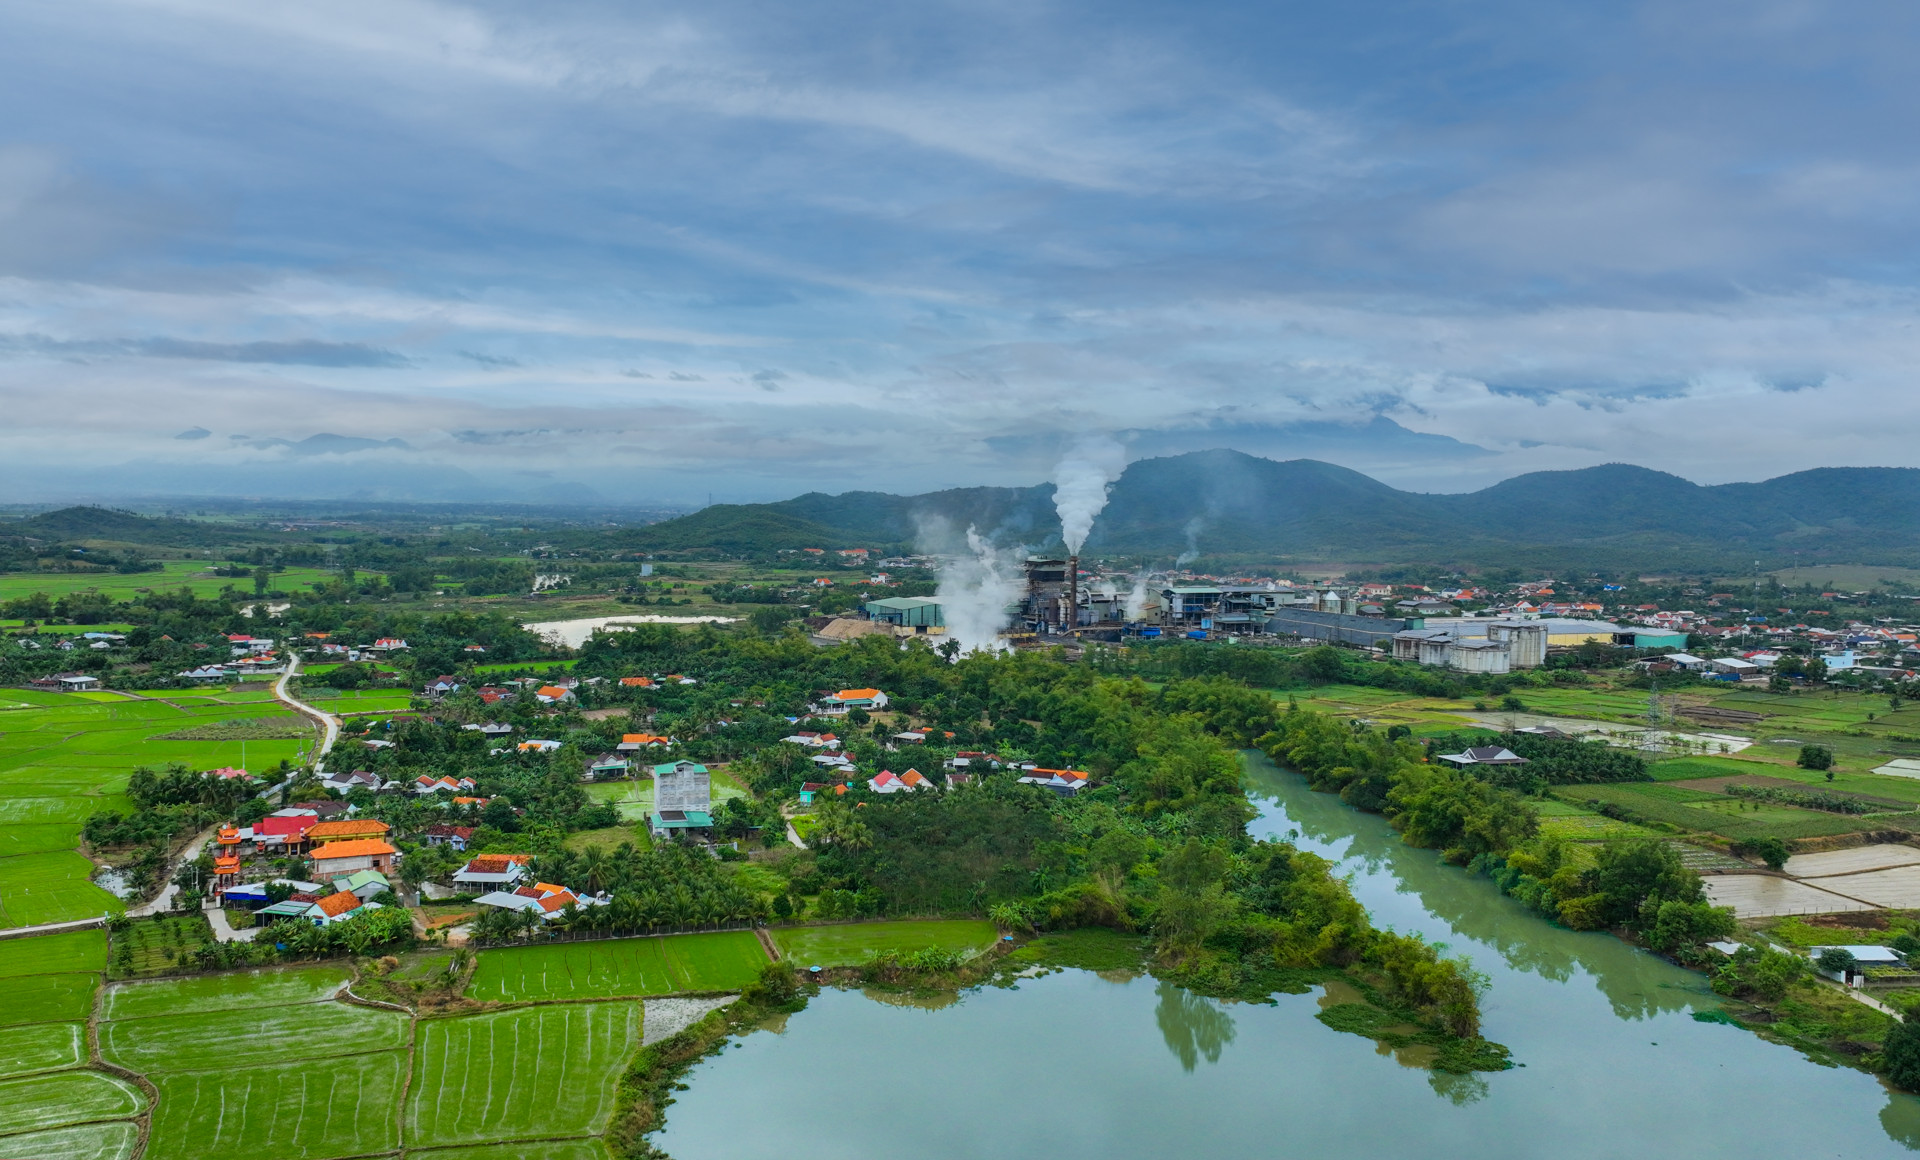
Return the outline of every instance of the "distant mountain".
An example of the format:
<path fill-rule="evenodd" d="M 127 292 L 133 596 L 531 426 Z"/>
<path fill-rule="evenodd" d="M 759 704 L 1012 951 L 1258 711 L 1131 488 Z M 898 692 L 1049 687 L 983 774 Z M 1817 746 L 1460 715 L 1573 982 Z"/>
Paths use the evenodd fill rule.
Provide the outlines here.
<path fill-rule="evenodd" d="M 275 537 L 256 528 L 224 527 L 220 524 L 161 517 L 148 517 L 115 509 L 93 506 L 74 506 L 41 513 L 21 520 L 0 521 L 0 536 L 23 536 L 53 542 L 97 541 L 166 546 L 205 546 L 239 542 L 254 542 Z"/>
<path fill-rule="evenodd" d="M 1135 461 L 1115 483 L 1085 552 L 1167 560 L 1184 555 L 1220 560 L 1618 568 L 1698 567 L 1728 569 L 1820 562 L 1908 565 L 1920 562 L 1920 469 L 1828 467 L 1755 483 L 1700 486 L 1674 475 L 1623 464 L 1523 475 L 1466 495 L 1433 495 L 1400 491 L 1356 471 L 1309 459 L 1273 461 L 1223 449 Z M 1050 484 L 1023 488 L 969 488 L 906 497 L 876 492 L 812 493 L 777 503 L 718 506 L 624 534 L 634 547 L 657 550 L 769 551 L 782 548 L 914 545 L 952 547 L 969 524 L 1002 543 L 1056 551 L 1060 546 Z"/>

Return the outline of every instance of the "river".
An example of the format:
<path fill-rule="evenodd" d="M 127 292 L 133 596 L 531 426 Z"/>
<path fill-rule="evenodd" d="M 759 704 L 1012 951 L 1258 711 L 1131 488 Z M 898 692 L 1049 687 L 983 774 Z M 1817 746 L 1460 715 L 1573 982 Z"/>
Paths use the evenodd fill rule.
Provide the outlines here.
<path fill-rule="evenodd" d="M 1365 1039 L 1335 1032 L 1316 1021 L 1318 995 L 1280 996 L 1277 1005 L 1216 1003 L 1146 977 L 1119 979 L 1073 970 L 915 1007 L 829 989 L 775 1032 L 750 1034 L 694 1068 L 654 1142 L 678 1160 L 860 1160 L 886 1157 L 1106 1160 L 1199 1154 L 1238 1157 L 1400 1156 L 1493 1158 L 1743 1157 L 1907 1157 L 1920 1148 L 1920 1099 L 1890 1092 L 1865 1072 L 1823 1066 L 1735 1027 L 1690 1018 L 1716 1005 L 1702 978 L 1609 937 L 1557 929 L 1500 895 L 1490 883 L 1401 844 L 1383 820 L 1306 789 L 1301 779 L 1250 757 L 1249 790 L 1261 811 L 1254 835 L 1287 838 L 1337 862 L 1377 924 L 1421 933 L 1471 957 L 1493 984 L 1484 1004 L 1485 1033 L 1525 1065 L 1506 1072 L 1453 1079 L 1403 1065 Z"/>

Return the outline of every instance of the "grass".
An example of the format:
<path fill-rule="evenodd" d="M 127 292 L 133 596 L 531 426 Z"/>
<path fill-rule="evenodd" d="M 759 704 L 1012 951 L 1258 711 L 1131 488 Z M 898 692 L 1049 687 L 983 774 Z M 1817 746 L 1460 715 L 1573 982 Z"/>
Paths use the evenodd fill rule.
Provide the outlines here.
<path fill-rule="evenodd" d="M 88 1121 L 130 1116 L 142 1112 L 147 1102 L 135 1084 L 100 1072 L 77 1069 L 0 1082 L 0 1134 L 32 1131 Z"/>
<path fill-rule="evenodd" d="M 110 1021 L 326 1001 L 334 996 L 350 978 L 348 970 L 332 967 L 307 967 L 284 969 L 270 969 L 110 986 L 101 998 L 101 1017 Z"/>
<path fill-rule="evenodd" d="M 586 1136 L 603 1130 L 613 1110 L 617 1082 L 640 1044 L 641 1010 L 634 1002 L 551 1005 L 422 1022 L 416 1048 L 413 1093 L 405 1114 L 409 1147 Z"/>
<path fill-rule="evenodd" d="M 1009 961 L 1096 971 L 1143 971 L 1148 948 L 1146 939 L 1105 928 L 1092 927 L 1047 934 L 1029 942 L 1008 956 Z"/>
<path fill-rule="evenodd" d="M 296 1045 L 300 1059 L 311 1059 L 404 1048 L 409 1033 L 408 1018 L 400 1013 L 330 1002 L 264 1008 L 240 1016 L 222 1011 L 105 1022 L 99 1026 L 101 1058 L 139 1073 L 185 1071 L 267 1064 L 287 1058 L 290 1045 Z"/>
<path fill-rule="evenodd" d="M 1688 757 L 1659 761 L 1652 764 L 1649 771 L 1654 781 L 1663 782 L 1730 776 L 1781 776 L 1778 766 L 1762 761 L 1735 758 L 1706 756 L 1708 757 Z"/>
<path fill-rule="evenodd" d="M 85 1028 L 81 1022 L 68 1023 L 44 1023 L 0 1029 L 0 1078 L 4 1078 L 79 1065 L 87 1060 Z"/>
<path fill-rule="evenodd" d="M 139 1125 L 129 1121 L 111 1121 L 0 1137 L 0 1155 L 32 1157 L 36 1160 L 131 1160 L 139 1142 Z"/>
<path fill-rule="evenodd" d="M 777 928 L 771 934 L 783 957 L 800 966 L 858 966 L 884 953 L 908 953 L 928 948 L 952 951 L 976 950 L 991 945 L 999 935 L 991 923 L 975 920 L 930 920 L 918 921 L 862 923 L 828 926 Z"/>
<path fill-rule="evenodd" d="M 405 1052 L 393 1051 L 332 1060 L 319 1067 L 299 1058 L 279 1065 L 163 1074 L 150 1077 L 159 1093 L 147 1155 L 155 1157 L 221 1156 L 308 1160 L 389 1152 L 397 1146 L 396 1121 L 406 1062 Z M 288 1055 L 298 1055 L 298 1045 L 283 1045 Z"/>
<path fill-rule="evenodd" d="M 569 851 L 579 852 L 592 848 L 599 848 L 610 853 L 623 843 L 631 843 L 637 848 L 646 849 L 650 844 L 648 837 L 634 825 L 621 825 L 593 830 L 578 831 L 567 836 L 564 843 Z"/>
<path fill-rule="evenodd" d="M 1667 799 L 1663 794 L 1688 794 L 1682 787 L 1643 783 L 1560 786 L 1553 796 L 1577 804 L 1593 801 L 1618 805 L 1647 821 L 1667 824 L 1685 830 L 1711 833 L 1734 839 L 1774 836 L 1785 840 L 1852 833 L 1901 826 L 1887 817 L 1846 816 L 1772 805 L 1741 809 L 1742 799 L 1709 796 L 1695 805 Z"/>
<path fill-rule="evenodd" d="M 105 970 L 107 949 L 105 932 L 98 930 L 82 930 L 18 939 L 0 940 L 0 978 L 73 971 L 99 972 Z"/>
<path fill-rule="evenodd" d="M 79 973 L 56 973 L 8 979 L 5 984 L 6 1003 L 0 1006 L 0 1026 L 71 1020 L 84 1020 L 92 1012 L 94 993 L 99 981 L 99 975 Z"/>
<path fill-rule="evenodd" d="M 562 998 L 584 999 L 665 994 L 684 991 L 736 991 L 758 976 L 768 960 L 754 933 L 738 931 L 626 939 L 601 940 L 482 950 L 467 994 L 475 999 L 503 1001 Z"/>

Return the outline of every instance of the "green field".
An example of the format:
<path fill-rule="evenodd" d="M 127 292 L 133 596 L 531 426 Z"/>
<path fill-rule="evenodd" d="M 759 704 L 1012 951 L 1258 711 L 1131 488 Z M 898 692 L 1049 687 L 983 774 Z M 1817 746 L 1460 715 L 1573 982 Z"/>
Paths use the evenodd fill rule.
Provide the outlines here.
<path fill-rule="evenodd" d="M 136 1086 L 125 1080 L 94 1071 L 65 1071 L 0 1082 L 0 1134 L 24 1132 L 88 1121 L 135 1115 L 144 1109 L 147 1100 Z"/>
<path fill-rule="evenodd" d="M 636 1003 L 582 1003 L 539 1006 L 466 1017 L 423 1021 L 416 1050 L 413 1094 L 406 1112 L 408 1145 L 419 1146 L 587 1136 L 603 1130 L 613 1110 L 617 1081 L 640 1044 L 641 1010 Z"/>
<path fill-rule="evenodd" d="M 199 1070 L 265 1064 L 286 1058 L 289 1045 L 297 1044 L 300 1058 L 311 1059 L 404 1048 L 409 1034 L 409 1018 L 401 1013 L 330 1002 L 278 1006 L 240 1012 L 220 1011 L 105 1022 L 99 1027 L 101 1059 L 138 1072 Z"/>
<path fill-rule="evenodd" d="M 998 936 L 993 924 L 975 920 L 930 920 L 924 921 L 860 923 L 828 926 L 779 928 L 770 932 L 783 957 L 800 966 L 857 966 L 885 953 L 909 953 L 927 948 L 962 952 L 989 947 Z"/>
<path fill-rule="evenodd" d="M 130 1160 L 138 1144 L 139 1129 L 137 1124 L 127 1121 L 111 1121 L 0 1137 L 0 1155 L 15 1157 L 31 1157 L 35 1160 Z"/>
<path fill-rule="evenodd" d="M 739 931 L 565 943 L 541 946 L 500 948 L 482 951 L 467 994 L 475 999 L 502 1001 L 563 998 L 600 998 L 665 994 L 686 991 L 707 992 L 736 991 L 758 976 L 769 960 L 754 933 Z"/>
<path fill-rule="evenodd" d="M 92 1011 L 94 992 L 100 978 L 94 974 L 59 973 L 8 979 L 5 984 L 7 1002 L 0 1006 L 0 1027 L 51 1021 L 85 1020 Z"/>
<path fill-rule="evenodd" d="M 284 716 L 285 710 L 266 693 L 160 692 L 139 700 L 110 694 L 104 701 L 37 690 L 7 690 L 3 699 L 18 708 L 0 709 L 0 926 L 20 926 L 90 917 L 119 910 L 122 904 L 90 881 L 93 865 L 76 853 L 81 822 L 94 811 L 131 809 L 121 792 L 133 767 L 180 762 L 199 769 L 242 764 L 258 770 L 298 757 L 305 742 L 297 740 L 159 740 L 165 734 L 232 721 Z"/>
<path fill-rule="evenodd" d="M 212 576 L 208 561 L 166 560 L 163 570 L 131 574 L 41 571 L 0 573 L 0 602 L 43 592 L 52 598 L 94 590 L 123 602 L 153 591 L 176 591 L 185 586 L 201 597 L 215 596 L 229 584 L 250 597 L 253 591 L 252 578 Z M 291 593 L 309 591 L 317 584 L 337 578 L 338 573 L 315 568 L 291 567 L 272 575 L 269 588 Z M 87 631 L 96 626 L 76 626 L 72 632 Z"/>
<path fill-rule="evenodd" d="M 99 972 L 105 970 L 107 951 L 106 932 L 99 930 L 83 930 L 25 938 L 0 940 L 0 978 L 60 972 Z"/>
<path fill-rule="evenodd" d="M 111 985 L 101 997 L 101 1018 L 109 1021 L 327 1001 L 349 981 L 350 972 L 336 967 L 307 967 L 257 970 L 170 980 Z"/>
<path fill-rule="evenodd" d="M 151 1075 L 159 1094 L 146 1156 L 150 1160 L 198 1160 L 205 1157 L 271 1157 L 275 1160 L 310 1160 L 393 1151 L 398 1143 L 396 1127 L 399 1098 L 406 1073 L 406 1052 L 396 1051 L 331 1059 L 319 1067 L 299 1058 L 279 1065 Z M 298 1045 L 286 1045 L 289 1054 L 298 1055 Z"/>
<path fill-rule="evenodd" d="M 419 1160 L 608 1160 L 607 1150 L 597 1140 L 559 1140 L 555 1141 L 534 1141 L 428 1150 L 410 1149 L 408 1155 Z"/>
<path fill-rule="evenodd" d="M 82 1023 L 41 1023 L 0 1029 L 0 1078 L 16 1076 L 78 1065 L 86 1061 L 85 1029 Z"/>

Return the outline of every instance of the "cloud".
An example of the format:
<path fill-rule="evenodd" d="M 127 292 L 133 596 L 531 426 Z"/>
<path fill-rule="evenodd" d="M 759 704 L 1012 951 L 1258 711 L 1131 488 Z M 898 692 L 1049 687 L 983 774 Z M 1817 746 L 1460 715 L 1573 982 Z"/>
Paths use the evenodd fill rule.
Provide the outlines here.
<path fill-rule="evenodd" d="M 212 433 L 203 427 L 195 427 L 178 433 L 173 437 L 177 440 L 189 441 L 207 439 Z"/>
<path fill-rule="evenodd" d="M 523 365 L 519 360 L 510 357 L 489 355 L 465 350 L 457 351 L 460 357 L 467 359 L 487 369 L 503 369 L 519 367 Z"/>
<path fill-rule="evenodd" d="M 128 356 L 222 362 L 345 368 L 406 368 L 414 364 L 397 353 L 364 344 L 315 340 L 265 341 L 223 343 L 164 338 L 101 340 L 63 340 L 35 334 L 0 334 L 0 351 L 63 356 L 71 358 Z"/>

